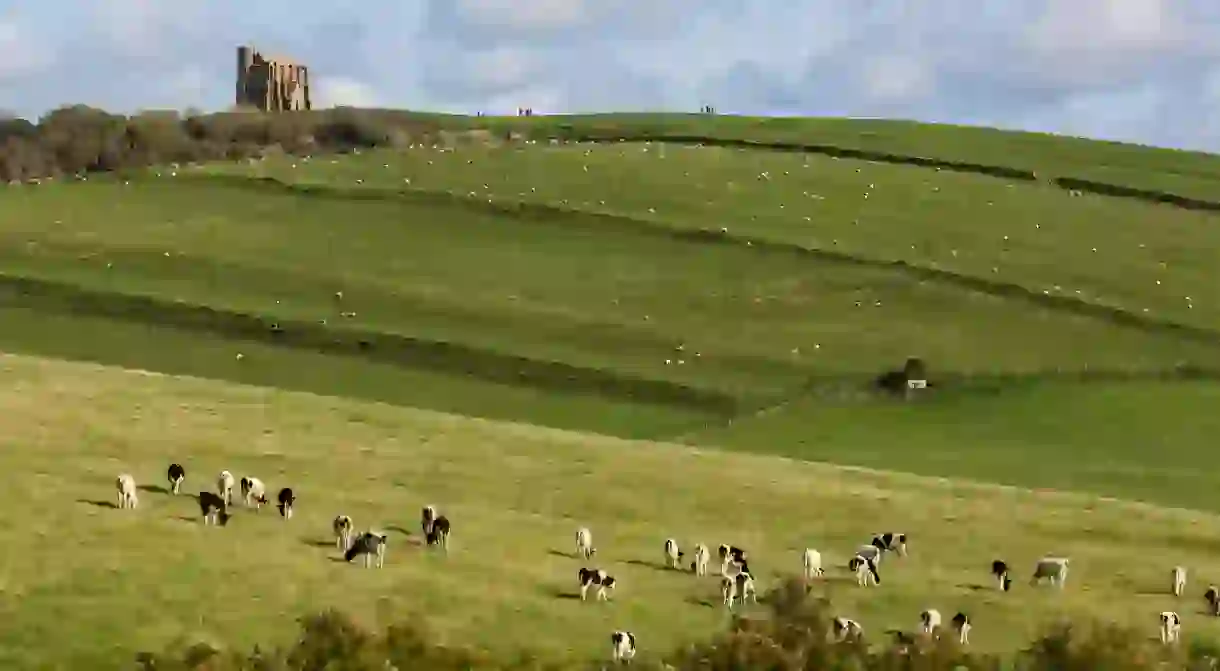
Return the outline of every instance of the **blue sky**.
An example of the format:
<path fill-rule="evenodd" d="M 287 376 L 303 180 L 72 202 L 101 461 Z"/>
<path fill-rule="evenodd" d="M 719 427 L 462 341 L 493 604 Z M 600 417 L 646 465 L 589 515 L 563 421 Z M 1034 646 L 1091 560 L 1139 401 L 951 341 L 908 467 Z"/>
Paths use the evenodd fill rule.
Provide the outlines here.
<path fill-rule="evenodd" d="M 31 117 L 60 104 L 78 102 L 120 111 L 164 107 L 220 109 L 232 103 L 236 44 L 250 41 L 266 52 L 287 54 L 312 66 L 316 103 L 500 112 L 529 104 L 537 111 L 694 110 L 707 102 L 722 112 L 911 118 L 1002 126 L 1220 151 L 1220 0 L 412 0 L 348 2 L 336 0 L 0 0 L 0 109 Z"/>

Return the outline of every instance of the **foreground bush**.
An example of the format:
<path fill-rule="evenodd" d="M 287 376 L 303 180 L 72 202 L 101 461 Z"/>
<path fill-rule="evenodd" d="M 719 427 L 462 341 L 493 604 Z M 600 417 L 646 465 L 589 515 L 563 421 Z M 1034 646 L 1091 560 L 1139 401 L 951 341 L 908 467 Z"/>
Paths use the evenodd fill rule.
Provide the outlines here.
<path fill-rule="evenodd" d="M 802 582 L 791 579 L 766 596 L 766 612 L 756 617 L 737 617 L 729 628 L 708 641 L 660 657 L 643 650 L 635 660 L 634 668 L 683 671 L 924 671 L 1015 669 L 1023 671 L 1192 671 L 1217 668 L 1215 649 L 1188 645 L 1167 649 L 1150 639 L 1148 633 L 1101 625 L 1083 627 L 1055 624 L 1027 648 L 1004 657 L 975 654 L 961 648 L 950 634 L 939 640 L 900 644 L 889 632 L 867 631 L 863 641 L 833 642 L 827 635 L 834 615 L 829 601 L 810 597 Z M 380 633 L 367 630 L 339 612 L 329 611 L 302 620 L 299 641 L 284 649 L 225 653 L 207 644 L 177 645 L 161 655 L 140 655 L 139 669 L 166 671 L 382 671 L 389 669 L 435 671 L 462 669 L 516 671 L 571 668 L 522 655 L 513 659 L 497 659 L 478 651 L 439 643 L 423 622 L 409 621 L 393 625 Z M 588 668 L 602 668 L 607 662 L 593 662 Z"/>

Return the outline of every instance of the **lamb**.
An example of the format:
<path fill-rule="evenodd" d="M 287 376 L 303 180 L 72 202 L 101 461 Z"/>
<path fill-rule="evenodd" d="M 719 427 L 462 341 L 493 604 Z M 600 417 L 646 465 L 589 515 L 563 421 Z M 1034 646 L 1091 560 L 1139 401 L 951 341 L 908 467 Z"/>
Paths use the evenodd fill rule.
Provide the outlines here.
<path fill-rule="evenodd" d="M 378 531 L 370 530 L 357 537 L 345 553 L 343 558 L 349 562 L 358 556 L 364 555 L 365 568 L 369 568 L 374 557 L 376 558 L 376 567 L 381 569 L 384 565 L 387 535 Z"/>
<path fill-rule="evenodd" d="M 133 476 L 125 473 L 119 475 L 116 480 L 118 504 L 118 509 L 135 508 L 138 506 L 138 501 L 137 488 Z"/>
<path fill-rule="evenodd" d="M 958 612 L 951 620 L 952 628 L 958 632 L 959 640 L 959 644 L 966 645 L 969 643 L 969 632 L 972 627 L 966 614 L 962 612 Z"/>
<path fill-rule="evenodd" d="M 907 553 L 907 535 L 900 533 L 888 532 L 876 535 L 870 543 L 882 551 L 896 551 L 899 556 L 905 556 Z"/>
<path fill-rule="evenodd" d="M 248 507 L 253 503 L 257 509 L 261 509 L 261 506 L 267 502 L 265 493 L 266 489 L 264 484 L 260 479 L 253 477 L 245 477 L 243 476 L 240 481 L 240 489 L 244 504 Z"/>
<path fill-rule="evenodd" d="M 612 653 L 612 659 L 616 662 L 629 662 L 634 656 L 636 652 L 636 640 L 634 634 L 628 631 L 616 631 L 611 635 Z"/>
<path fill-rule="evenodd" d="M 592 558 L 596 551 L 592 543 L 592 538 L 591 533 L 588 528 L 581 527 L 576 533 L 576 554 L 582 557 L 586 560 Z"/>
<path fill-rule="evenodd" d="M 1009 575 L 1009 569 L 1007 564 L 1002 560 L 994 560 L 991 566 L 991 574 L 997 578 L 999 588 L 1003 591 L 1009 591 L 1012 585 L 1012 581 Z"/>
<path fill-rule="evenodd" d="M 843 641 L 849 638 L 858 639 L 863 636 L 863 629 L 856 621 L 841 617 L 835 617 L 832 623 L 832 632 L 835 639 L 839 641 Z"/>
<path fill-rule="evenodd" d="M 691 565 L 691 570 L 699 576 L 706 575 L 710 557 L 710 553 L 705 544 L 697 544 L 694 555 L 694 560 Z"/>
<path fill-rule="evenodd" d="M 870 560 L 877 564 L 881 562 L 883 554 L 883 550 L 875 545 L 870 543 L 861 546 L 857 548 L 856 555 L 865 559 Z"/>
<path fill-rule="evenodd" d="M 351 517 L 342 514 L 335 517 L 331 526 L 336 537 L 336 547 L 341 550 L 347 550 L 351 545 L 354 524 Z"/>
<path fill-rule="evenodd" d="M 286 520 L 291 519 L 293 512 L 293 505 L 295 501 L 295 496 L 292 489 L 285 487 L 280 490 L 277 497 L 277 506 L 282 517 Z"/>
<path fill-rule="evenodd" d="M 1208 604 L 1210 608 L 1210 613 L 1214 616 L 1220 616 L 1220 590 L 1215 586 L 1209 586 L 1204 595 L 1205 600 Z"/>
<path fill-rule="evenodd" d="M 421 530 L 426 538 L 431 533 L 433 523 L 436 518 L 436 511 L 433 505 L 429 505 L 422 508 L 421 513 Z"/>
<path fill-rule="evenodd" d="M 934 609 L 927 609 L 920 614 L 921 630 L 924 634 L 931 635 L 935 635 L 937 629 L 942 625 L 942 617 L 938 610 Z"/>
<path fill-rule="evenodd" d="M 1186 569 L 1180 565 L 1173 568 L 1171 575 L 1172 583 L 1172 592 L 1175 597 L 1180 597 L 1184 590 L 1186 583 Z"/>
<path fill-rule="evenodd" d="M 180 493 L 180 489 L 185 477 L 185 470 L 183 466 L 177 463 L 172 463 L 169 467 L 167 473 L 167 477 L 170 484 L 171 494 L 176 495 Z"/>
<path fill-rule="evenodd" d="M 1160 630 L 1161 641 L 1163 644 L 1174 643 L 1179 640 L 1181 626 L 1181 622 L 1177 613 L 1172 611 L 1165 611 L 1160 614 L 1161 627 Z"/>
<path fill-rule="evenodd" d="M 1069 559 L 1056 557 L 1044 557 L 1037 562 L 1034 574 L 1031 580 L 1031 584 L 1037 584 L 1042 578 L 1048 578 L 1052 583 L 1062 589 L 1068 573 L 1069 563 Z"/>
<path fill-rule="evenodd" d="M 616 585 L 616 581 L 614 577 L 608 575 L 604 570 L 596 569 L 581 568 L 578 573 L 578 577 L 580 586 L 580 596 L 582 601 L 586 600 L 587 592 L 591 586 L 597 586 L 596 598 L 599 600 L 608 600 L 608 592 L 613 590 Z"/>
<path fill-rule="evenodd" d="M 219 495 L 223 497 L 227 506 L 232 506 L 232 493 L 235 483 L 233 476 L 228 470 L 222 470 L 218 478 L 217 486 Z"/>
<path fill-rule="evenodd" d="M 871 559 L 857 555 L 848 562 L 848 569 L 856 574 L 858 585 L 862 586 L 877 585 L 881 582 L 876 563 Z"/>
<path fill-rule="evenodd" d="M 228 516 L 228 506 L 222 495 L 208 491 L 201 491 L 198 496 L 198 502 L 205 525 L 222 525 L 227 524 Z"/>
<path fill-rule="evenodd" d="M 824 575 L 824 571 L 822 567 L 822 562 L 820 552 L 811 548 L 806 548 L 803 554 L 803 561 L 804 575 L 806 580 L 810 580 L 814 577 Z"/>
<path fill-rule="evenodd" d="M 429 546 L 439 545 L 447 554 L 448 548 L 448 538 L 450 534 L 451 527 L 448 519 L 443 515 L 435 518 L 431 526 L 431 529 L 426 538 L 426 541 Z"/>
<path fill-rule="evenodd" d="M 677 569 L 680 568 L 680 561 L 685 553 L 679 550 L 676 540 L 670 538 L 665 541 L 664 551 L 665 567 Z"/>

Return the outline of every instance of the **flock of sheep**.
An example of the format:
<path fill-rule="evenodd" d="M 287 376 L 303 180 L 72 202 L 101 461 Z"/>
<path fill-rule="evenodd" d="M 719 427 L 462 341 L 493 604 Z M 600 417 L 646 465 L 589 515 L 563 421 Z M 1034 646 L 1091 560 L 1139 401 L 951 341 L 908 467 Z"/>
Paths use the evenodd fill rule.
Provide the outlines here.
<path fill-rule="evenodd" d="M 259 509 L 268 502 L 264 483 L 256 477 L 243 477 L 237 482 L 229 471 L 223 470 L 216 481 L 216 491 L 201 491 L 197 498 L 205 526 L 226 523 L 236 485 L 245 506 Z M 735 602 L 757 601 L 757 589 L 745 549 L 725 544 L 718 547 L 721 592 L 724 605 L 731 611 Z M 869 543 L 859 547 L 846 565 L 860 586 L 876 586 L 882 582 L 878 567 L 886 553 L 907 556 L 907 534 L 889 532 L 875 535 Z M 357 536 L 351 516 L 337 515 L 332 525 L 336 545 L 348 562 L 362 555 L 366 569 L 375 561 L 378 569 L 384 565 L 387 535 L 373 528 Z M 608 600 L 618 581 L 603 569 L 583 567 L 577 573 L 580 600 L 586 600 L 589 589 L 595 589 L 595 600 Z M 421 529 L 429 546 L 437 546 L 447 552 L 451 523 L 430 504 L 421 510 Z M 1045 579 L 1062 590 L 1068 575 L 1070 560 L 1064 557 L 1044 557 L 1035 564 L 1031 585 Z M 636 654 L 636 636 L 630 631 L 614 631 L 611 636 L 612 659 L 618 662 L 629 662 Z M 138 490 L 133 476 L 126 473 L 117 476 L 118 509 L 130 509 L 138 506 Z M 864 628 L 853 619 L 835 616 L 828 635 L 839 641 L 862 637 Z M 1175 611 L 1160 612 L 1160 639 L 1167 644 L 1179 641 L 1182 621 Z M 820 551 L 807 547 L 802 554 L 803 577 L 808 582 L 825 575 Z M 920 615 L 919 632 L 939 639 L 943 618 L 937 609 L 926 609 Z M 587 562 L 597 554 L 590 529 L 582 527 L 575 532 L 576 555 Z M 699 576 L 706 576 L 711 557 L 707 545 L 696 544 L 689 569 Z M 664 566 L 680 571 L 684 553 L 672 537 L 664 542 Z M 959 611 L 949 622 L 961 645 L 968 644 L 971 625 L 968 614 Z M 991 573 L 1001 591 L 1009 591 L 1013 583 L 1006 561 L 992 561 Z M 285 520 L 291 519 L 296 498 L 291 488 L 286 487 L 277 492 L 277 509 Z M 172 495 L 179 494 L 187 472 L 181 464 L 170 464 L 167 474 Z M 1181 597 L 1186 586 L 1186 570 L 1179 566 L 1171 571 L 1171 593 Z M 1220 616 L 1220 589 L 1210 585 L 1204 596 L 1213 615 Z M 894 632 L 899 643 L 912 643 L 915 637 L 904 632 Z"/>

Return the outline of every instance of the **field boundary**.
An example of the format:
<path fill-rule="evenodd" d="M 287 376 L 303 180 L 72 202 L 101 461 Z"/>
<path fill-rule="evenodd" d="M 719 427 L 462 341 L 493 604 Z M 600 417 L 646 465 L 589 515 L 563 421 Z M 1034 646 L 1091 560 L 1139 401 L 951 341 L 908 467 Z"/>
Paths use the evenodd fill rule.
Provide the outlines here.
<path fill-rule="evenodd" d="M 1200 327 L 1147 317 L 1115 307 L 1098 304 L 1072 297 L 1041 293 L 1020 285 L 989 280 L 898 260 L 873 259 L 840 252 L 707 229 L 681 229 L 658 222 L 623 215 L 507 199 L 490 202 L 454 192 L 419 189 L 350 188 L 311 183 L 291 183 L 270 177 L 207 174 L 203 175 L 181 175 L 175 178 L 229 185 L 251 189 L 274 189 L 307 196 L 369 201 L 404 200 L 423 204 L 456 207 L 515 218 L 531 217 L 597 220 L 597 226 L 612 225 L 627 230 L 700 244 L 732 244 L 759 252 L 785 253 L 804 258 L 855 266 L 898 270 L 919 279 L 934 281 L 990 296 L 1022 301 L 1040 307 L 1103 320 L 1111 324 L 1151 333 L 1171 334 L 1198 342 L 1220 346 L 1220 332 Z"/>

